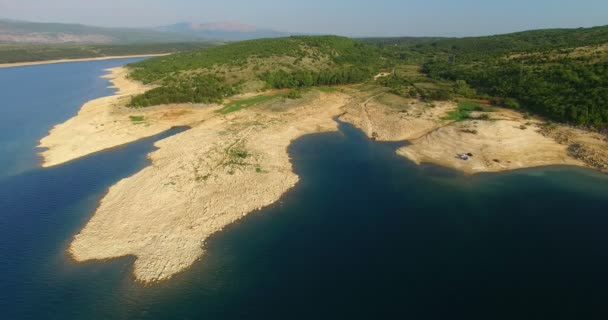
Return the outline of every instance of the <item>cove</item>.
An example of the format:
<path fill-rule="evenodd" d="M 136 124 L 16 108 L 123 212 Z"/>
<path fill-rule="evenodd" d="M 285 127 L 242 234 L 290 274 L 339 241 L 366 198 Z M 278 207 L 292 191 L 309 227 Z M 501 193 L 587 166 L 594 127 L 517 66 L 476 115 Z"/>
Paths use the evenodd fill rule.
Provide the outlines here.
<path fill-rule="evenodd" d="M 546 319 L 593 318 L 604 313 L 608 240 L 606 235 L 608 202 L 607 177 L 588 170 L 566 167 L 550 167 L 495 174 L 467 176 L 432 165 L 419 167 L 394 154 L 399 144 L 373 142 L 352 126 L 341 123 L 339 132 L 306 136 L 293 143 L 289 150 L 301 182 L 275 205 L 249 215 L 208 240 L 206 256 L 189 270 L 169 281 L 146 287 L 127 281 L 121 282 L 112 292 L 117 302 L 113 311 L 102 307 L 104 316 L 147 319 L 164 318 L 253 319 L 385 319 L 400 318 L 423 319 Z M 79 305 L 83 316 L 93 311 L 90 307 Z"/>

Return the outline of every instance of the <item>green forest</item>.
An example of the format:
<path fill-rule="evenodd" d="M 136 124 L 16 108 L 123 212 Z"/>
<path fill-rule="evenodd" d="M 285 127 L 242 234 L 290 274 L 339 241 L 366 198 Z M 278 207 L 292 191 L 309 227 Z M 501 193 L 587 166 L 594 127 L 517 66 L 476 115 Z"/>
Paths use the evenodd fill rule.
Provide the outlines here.
<path fill-rule="evenodd" d="M 184 52 L 169 56 L 145 61 L 132 65 L 133 70 L 131 74 L 133 78 L 146 83 L 150 83 L 178 75 L 183 72 L 189 72 L 193 70 L 209 70 L 217 66 L 244 66 L 256 59 L 258 63 L 265 59 L 284 57 L 291 57 L 301 60 L 308 58 L 314 61 L 320 61 L 327 58 L 335 65 L 354 65 L 369 68 L 373 68 L 378 62 L 376 48 L 362 44 L 352 39 L 334 36 L 295 36 L 286 38 L 253 40 L 233 43 L 206 50 Z"/>
<path fill-rule="evenodd" d="M 593 63 L 586 63 L 573 59 L 565 59 L 547 64 L 525 65 L 523 61 L 511 60 L 494 60 L 484 61 L 482 66 L 473 66 L 465 64 L 451 64 L 444 62 L 432 62 L 424 65 L 424 71 L 432 78 L 454 80 L 463 80 L 486 96 L 490 96 L 499 104 L 509 107 L 524 108 L 528 111 L 545 116 L 557 121 L 599 127 L 608 124 L 608 61 Z"/>
<path fill-rule="evenodd" d="M 178 84 L 163 86 L 150 90 L 141 95 L 133 97 L 128 106 L 137 108 L 158 105 L 176 103 L 221 103 L 225 97 L 231 96 L 239 92 L 239 86 L 227 85 L 223 78 L 212 75 L 195 75 L 183 80 Z"/>
<path fill-rule="evenodd" d="M 142 107 L 165 103 L 178 103 L 219 102 L 224 98 L 239 92 L 245 82 L 263 80 L 270 88 L 302 88 L 306 87 L 358 83 L 368 81 L 381 67 L 381 59 L 377 49 L 348 38 L 333 36 L 295 36 L 287 38 L 254 40 L 234 43 L 209 49 L 180 53 L 169 56 L 156 58 L 130 65 L 132 69 L 131 77 L 146 84 L 153 83 L 160 86 L 142 96 L 135 97 L 130 105 L 136 107 Z M 204 90 L 202 86 L 211 85 L 210 90 Z M 233 76 L 227 78 L 227 73 Z"/>
<path fill-rule="evenodd" d="M 368 68 L 350 66 L 352 67 L 336 68 L 316 72 L 308 70 L 299 70 L 292 72 L 287 72 L 282 70 L 274 72 L 267 72 L 261 75 L 261 79 L 265 81 L 271 86 L 278 89 L 287 88 L 303 88 L 315 86 L 331 86 L 343 84 L 353 84 L 367 81 L 373 75 L 373 71 Z"/>

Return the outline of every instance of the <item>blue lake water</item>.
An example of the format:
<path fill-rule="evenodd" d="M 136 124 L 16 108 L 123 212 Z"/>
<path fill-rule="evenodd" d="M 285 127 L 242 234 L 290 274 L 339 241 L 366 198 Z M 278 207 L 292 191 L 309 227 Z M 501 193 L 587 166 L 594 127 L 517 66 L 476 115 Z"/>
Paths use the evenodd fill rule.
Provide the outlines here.
<path fill-rule="evenodd" d="M 38 145 L 38 141 L 55 125 L 61 123 L 77 113 L 82 104 L 95 98 L 111 95 L 115 90 L 108 88 L 109 84 L 107 80 L 100 77 L 106 69 L 141 60 L 141 58 L 134 59 L 121 59 L 102 61 L 41 65 L 16 68 L 0 69 L 0 91 L 1 95 L 0 120 L 0 150 L 3 154 L 0 158 L 0 176 L 13 175 L 36 167 L 40 160 L 32 150 Z"/>
<path fill-rule="evenodd" d="M 132 257 L 103 262 L 76 264 L 64 253 L 72 236 L 84 225 L 109 186 L 145 167 L 153 142 L 185 129 L 174 129 L 160 135 L 48 169 L 38 169 L 34 146 L 50 127 L 71 117 L 86 100 L 112 93 L 101 76 L 104 69 L 125 63 L 116 60 L 0 70 L 0 88 L 3 98 L 0 113 L 0 316 L 4 319 L 607 319 L 608 315 L 608 176 L 579 168 L 555 167 L 469 177 L 431 165 L 417 166 L 394 154 L 399 144 L 373 142 L 351 126 L 341 123 L 339 132 L 306 136 L 296 141 L 289 150 L 302 181 L 273 206 L 251 214 L 208 240 L 208 254 L 189 270 L 166 282 L 146 287 L 133 281 L 131 273 Z"/>

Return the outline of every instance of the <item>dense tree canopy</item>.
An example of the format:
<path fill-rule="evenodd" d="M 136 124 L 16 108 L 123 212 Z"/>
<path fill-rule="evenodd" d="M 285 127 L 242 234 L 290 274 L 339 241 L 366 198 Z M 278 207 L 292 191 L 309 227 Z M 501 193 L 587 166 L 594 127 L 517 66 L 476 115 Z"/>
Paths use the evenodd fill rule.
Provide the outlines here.
<path fill-rule="evenodd" d="M 136 107 L 170 103 L 181 103 L 220 102 L 223 98 L 239 92 L 242 82 L 261 79 L 267 82 L 269 86 L 277 88 L 301 88 L 320 85 L 332 85 L 364 82 L 371 78 L 372 74 L 379 69 L 381 60 L 377 49 L 348 38 L 332 36 L 302 37 L 254 40 L 235 43 L 209 49 L 181 53 L 170 56 L 152 59 L 131 65 L 131 77 L 142 82 L 158 84 L 159 87 L 133 99 L 130 105 Z M 241 82 L 219 75 L 233 69 L 238 70 L 232 73 L 233 77 L 241 77 Z"/>
<path fill-rule="evenodd" d="M 302 88 L 314 86 L 328 86 L 346 84 L 360 83 L 366 81 L 371 77 L 372 73 L 369 69 L 352 67 L 333 69 L 316 72 L 305 70 L 298 70 L 294 72 L 279 71 L 275 72 L 267 72 L 260 77 L 274 88 Z"/>
<path fill-rule="evenodd" d="M 232 86 L 225 84 L 224 79 L 211 75 L 205 75 L 201 76 L 195 76 L 182 81 L 178 84 L 159 87 L 146 92 L 133 98 L 129 105 L 132 107 L 143 107 L 166 104 L 177 103 L 218 103 L 222 102 L 224 98 L 232 95 L 238 92 L 238 86 Z"/>
<path fill-rule="evenodd" d="M 431 78 L 457 81 L 464 80 L 482 93 L 493 97 L 506 98 L 504 105 L 510 107 L 523 107 L 529 111 L 549 117 L 557 121 L 600 127 L 608 125 L 608 60 L 597 62 L 587 59 L 564 58 L 557 60 L 547 58 L 546 62 L 536 61 L 532 63 L 519 59 L 487 59 L 475 64 L 456 64 L 445 62 L 429 62 L 424 65 L 424 70 Z"/>
<path fill-rule="evenodd" d="M 608 44 L 608 27 L 538 30 L 495 36 L 454 39 L 413 38 L 367 39 L 366 43 L 374 44 L 387 55 L 395 59 L 401 59 L 407 63 L 421 63 L 423 72 L 430 78 L 439 81 L 454 81 L 453 93 L 467 97 L 478 95 L 500 101 L 505 107 L 520 108 L 561 121 L 587 126 L 602 127 L 608 126 Z"/>

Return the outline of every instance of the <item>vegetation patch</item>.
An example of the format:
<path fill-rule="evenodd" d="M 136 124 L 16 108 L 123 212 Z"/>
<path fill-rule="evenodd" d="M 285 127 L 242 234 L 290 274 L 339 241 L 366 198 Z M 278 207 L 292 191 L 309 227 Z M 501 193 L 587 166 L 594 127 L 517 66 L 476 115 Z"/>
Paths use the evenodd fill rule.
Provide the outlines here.
<path fill-rule="evenodd" d="M 227 160 L 226 165 L 233 167 L 236 166 L 244 166 L 249 165 L 246 161 L 246 159 L 250 158 L 251 154 L 246 150 L 242 144 L 239 144 L 227 150 L 228 158 L 228 162 Z"/>
<path fill-rule="evenodd" d="M 156 88 L 148 91 L 143 94 L 133 97 L 128 105 L 130 107 L 138 108 L 164 104 L 179 103 L 221 103 L 225 97 L 233 95 L 239 92 L 239 87 L 227 85 L 223 79 L 214 75 L 198 75 L 182 79 L 179 83 L 173 83 L 169 85 Z"/>
<path fill-rule="evenodd" d="M 256 172 L 257 173 L 261 174 L 266 173 L 268 173 L 268 171 L 266 171 L 260 167 L 259 166 L 255 168 Z"/>
<path fill-rule="evenodd" d="M 339 88 L 326 86 L 319 86 L 321 87 L 317 87 L 317 90 L 321 91 L 319 92 L 329 93 L 340 92 L 341 90 Z"/>
<path fill-rule="evenodd" d="M 132 123 L 136 124 L 140 124 L 145 122 L 145 117 L 143 116 L 129 116 L 129 120 L 130 119 Z"/>
<path fill-rule="evenodd" d="M 395 72 L 389 76 L 380 78 L 376 81 L 383 86 L 389 88 L 391 93 L 407 98 L 420 98 L 427 101 L 441 101 L 450 100 L 453 95 L 452 85 L 439 82 L 428 79 L 421 79 L 417 76 L 413 76 L 413 77 Z"/>
<path fill-rule="evenodd" d="M 225 115 L 236 111 L 269 101 L 276 98 L 276 96 L 261 95 L 250 98 L 239 100 L 232 101 L 219 110 L 217 112 Z"/>
<path fill-rule="evenodd" d="M 372 73 L 371 69 L 363 66 L 357 67 L 348 66 L 350 67 L 333 68 L 317 72 L 309 70 L 299 70 L 292 72 L 281 70 L 273 72 L 267 72 L 260 76 L 265 81 L 271 86 L 278 89 L 289 88 L 306 88 L 314 86 L 328 86 L 359 83 L 366 81 L 371 78 Z"/>
<path fill-rule="evenodd" d="M 302 91 L 299 89 L 291 89 L 285 96 L 286 98 L 291 99 L 297 99 L 302 98 Z"/>
<path fill-rule="evenodd" d="M 472 118 L 471 116 L 471 112 L 477 112 L 484 111 L 484 108 L 478 103 L 470 101 L 461 101 L 458 105 L 457 109 L 448 113 L 442 120 L 449 120 L 458 122 L 467 120 Z"/>

